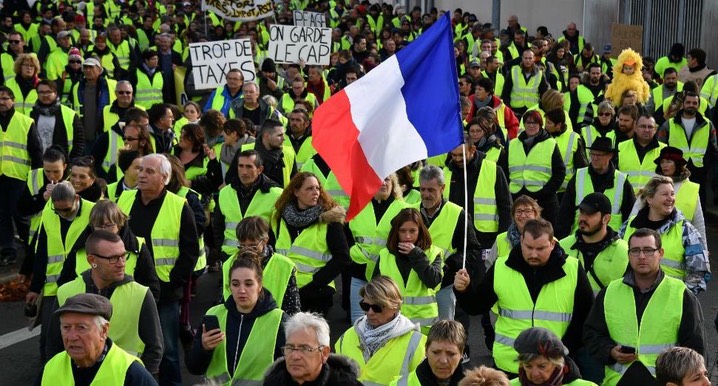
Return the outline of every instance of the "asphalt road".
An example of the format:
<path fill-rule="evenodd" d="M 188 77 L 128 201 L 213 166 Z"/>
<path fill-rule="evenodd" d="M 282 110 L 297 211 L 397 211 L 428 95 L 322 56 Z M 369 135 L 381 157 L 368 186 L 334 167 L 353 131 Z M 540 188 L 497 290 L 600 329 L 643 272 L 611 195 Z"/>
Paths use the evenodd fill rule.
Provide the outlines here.
<path fill-rule="evenodd" d="M 22 336 L 26 330 L 26 320 L 23 314 L 23 305 L 20 301 L 11 303 L 0 303 L 0 363 L 4 364 L 0 376 L 0 385 L 31 385 L 37 376 L 41 366 L 39 356 L 39 336 L 28 337 Z M 713 321 L 718 309 L 718 280 L 708 284 L 708 291 L 699 296 L 706 321 L 706 333 L 708 341 L 708 367 L 713 382 L 718 384 L 718 369 L 715 364 L 717 358 L 718 338 Z M 199 279 L 199 292 L 192 305 L 192 321 L 196 327 L 205 311 L 213 305 L 219 277 L 219 273 L 209 273 Z M 485 346 L 478 317 L 472 317 L 469 341 L 472 350 L 471 367 L 491 363 L 490 356 Z M 344 319 L 344 313 L 341 309 L 339 293 L 335 298 L 335 305 L 328 316 L 332 334 L 332 343 L 350 326 Z M 707 230 L 709 237 L 712 267 L 715 271 L 718 266 L 718 244 L 711 239 L 718 235 L 718 226 L 712 224 Z M 203 378 L 190 375 L 183 366 L 183 380 L 185 385 L 201 384 Z M 337 288 L 341 287 L 338 282 Z"/>

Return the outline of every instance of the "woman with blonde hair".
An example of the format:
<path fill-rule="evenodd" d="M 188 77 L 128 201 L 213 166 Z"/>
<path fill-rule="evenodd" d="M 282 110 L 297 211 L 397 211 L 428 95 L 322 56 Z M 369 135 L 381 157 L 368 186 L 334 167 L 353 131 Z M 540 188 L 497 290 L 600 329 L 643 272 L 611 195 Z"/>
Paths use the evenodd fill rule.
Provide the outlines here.
<path fill-rule="evenodd" d="M 6 80 L 5 86 L 12 90 L 14 95 L 14 110 L 29 116 L 38 98 L 36 88 L 40 80 L 39 75 L 42 69 L 36 54 L 30 53 L 28 54 L 19 54 L 15 60 L 14 67 L 15 77 Z"/>
<path fill-rule="evenodd" d="M 499 370 L 498 370 L 484 366 L 480 366 L 480 367 L 466 371 L 463 379 L 459 382 L 458 386 L 509 386 L 510 383 L 506 374 Z"/>
<path fill-rule="evenodd" d="M 363 314 L 360 304 L 359 290 L 365 286 L 373 274 L 379 253 L 386 243 L 391 226 L 391 221 L 401 210 L 411 206 L 403 200 L 403 194 L 396 173 L 392 174 L 384 179 L 380 188 L 375 194 L 370 203 L 353 219 L 348 224 L 352 237 L 348 240 L 350 247 L 350 254 L 352 261 L 350 273 L 351 277 L 350 294 L 350 321 L 353 322 L 360 318 Z"/>
<path fill-rule="evenodd" d="M 335 353 L 347 356 L 358 363 L 361 371 L 359 380 L 366 384 L 379 385 L 389 385 L 396 375 L 407 375 L 416 369 L 424 358 L 426 337 L 419 331 L 419 327 L 401 313 L 402 296 L 396 283 L 388 276 L 376 276 L 359 290 L 360 305 L 365 314 L 356 320 L 353 324 L 339 339 L 335 345 Z"/>
<path fill-rule="evenodd" d="M 666 176 L 653 176 L 639 194 L 642 207 L 636 215 L 630 217 L 623 225 L 618 235 L 627 241 L 636 230 L 642 228 L 649 228 L 659 233 L 665 254 L 660 262 L 662 270 L 665 274 L 685 281 L 687 287 L 695 294 L 706 290 L 706 284 L 710 277 L 710 264 L 708 259 L 709 255 L 704 245 L 700 234 L 675 206 L 676 202 L 673 180 Z"/>
<path fill-rule="evenodd" d="M 350 265 L 349 249 L 344 231 L 345 212 L 322 187 L 315 174 L 307 172 L 299 172 L 289 182 L 275 204 L 275 211 L 272 217 L 271 227 L 276 239 L 275 250 L 279 253 L 290 258 L 297 264 L 297 283 L 299 288 L 302 310 L 319 312 L 326 315 L 333 302 L 333 296 L 336 291 L 333 279 Z"/>

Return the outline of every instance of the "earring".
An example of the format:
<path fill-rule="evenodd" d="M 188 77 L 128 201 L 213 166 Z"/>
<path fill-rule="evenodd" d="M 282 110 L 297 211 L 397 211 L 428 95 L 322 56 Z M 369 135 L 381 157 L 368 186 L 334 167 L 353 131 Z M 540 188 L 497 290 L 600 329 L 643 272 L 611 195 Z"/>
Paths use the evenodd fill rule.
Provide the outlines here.
<path fill-rule="evenodd" d="M 97 268 L 97 264 L 94 264 L 93 262 L 92 267 L 93 268 Z"/>

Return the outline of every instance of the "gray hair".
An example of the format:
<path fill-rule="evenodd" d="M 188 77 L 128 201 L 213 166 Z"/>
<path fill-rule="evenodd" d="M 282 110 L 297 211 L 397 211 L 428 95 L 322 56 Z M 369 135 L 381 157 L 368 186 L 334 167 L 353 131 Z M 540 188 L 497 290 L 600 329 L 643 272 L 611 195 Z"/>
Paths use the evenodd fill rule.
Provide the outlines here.
<path fill-rule="evenodd" d="M 426 182 L 435 179 L 441 186 L 445 185 L 445 179 L 444 174 L 442 169 L 434 165 L 428 165 L 423 167 L 421 171 L 419 176 L 420 182 Z"/>
<path fill-rule="evenodd" d="M 248 86 L 252 86 L 255 87 L 256 90 L 259 91 L 259 87 L 258 84 L 252 81 L 245 81 L 243 84 L 242 89 L 244 89 L 248 87 Z"/>
<path fill-rule="evenodd" d="M 68 181 L 62 181 L 56 185 L 52 191 L 51 196 L 51 200 L 54 202 L 64 202 L 73 201 L 76 196 L 76 192 L 72 184 Z"/>
<path fill-rule="evenodd" d="M 165 176 L 165 180 L 164 185 L 168 185 L 171 179 L 172 171 L 171 165 L 168 159 L 162 154 L 152 153 L 154 154 L 149 154 L 142 157 L 142 160 L 158 160 L 160 163 L 160 173 Z"/>
<path fill-rule="evenodd" d="M 117 88 L 117 86 L 125 85 L 129 87 L 131 89 L 129 90 L 134 90 L 133 86 L 132 86 L 131 82 L 130 82 L 126 80 L 121 80 L 119 81 L 118 81 L 115 88 Z"/>
<path fill-rule="evenodd" d="M 277 99 L 273 96 L 268 94 L 268 95 L 263 96 L 262 99 L 270 106 L 275 107 L 279 104 L 278 103 Z"/>
<path fill-rule="evenodd" d="M 684 378 L 699 370 L 704 364 L 704 358 L 697 352 L 691 348 L 683 347 L 672 347 L 662 352 L 656 360 L 656 379 L 660 385 L 665 385 L 669 382 L 680 384 Z"/>
<path fill-rule="evenodd" d="M 615 111 L 614 107 L 610 101 L 606 100 L 605 100 L 598 104 L 598 110 L 599 112 L 604 111 L 609 111 L 613 114 L 615 115 Z"/>
<path fill-rule="evenodd" d="M 328 323 L 319 313 L 299 312 L 290 317 L 284 326 L 286 339 L 288 340 L 291 335 L 299 331 L 305 331 L 312 329 L 316 334 L 318 342 L 321 346 L 330 347 L 330 329 Z"/>
<path fill-rule="evenodd" d="M 530 363 L 536 359 L 543 357 L 550 361 L 551 363 L 560 368 L 563 368 L 565 364 L 565 360 L 563 356 L 555 357 L 551 357 L 545 356 L 541 354 L 531 353 L 520 353 L 518 356 L 519 365 L 526 364 Z"/>
<path fill-rule="evenodd" d="M 94 321 L 98 328 L 99 329 L 101 330 L 104 326 L 109 324 L 109 321 L 102 316 L 101 315 L 97 315 L 94 317 Z"/>

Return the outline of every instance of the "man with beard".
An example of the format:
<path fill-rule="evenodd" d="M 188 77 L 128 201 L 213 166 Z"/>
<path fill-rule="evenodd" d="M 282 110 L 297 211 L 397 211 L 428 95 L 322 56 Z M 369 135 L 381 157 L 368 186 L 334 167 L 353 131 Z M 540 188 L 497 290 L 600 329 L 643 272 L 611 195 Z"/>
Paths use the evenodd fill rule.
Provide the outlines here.
<path fill-rule="evenodd" d="M 310 159 L 316 152 L 312 145 L 312 136 L 311 121 L 306 110 L 302 109 L 293 109 L 289 115 L 289 127 L 288 138 L 290 143 L 296 154 L 296 160 L 297 170 L 301 169 L 302 165 Z"/>
<path fill-rule="evenodd" d="M 586 272 L 594 294 L 596 294 L 614 280 L 622 277 L 628 265 L 627 243 L 618 236 L 617 232 L 608 225 L 611 218 L 611 204 L 608 198 L 604 194 L 596 192 L 590 194 L 584 198 L 577 208 L 579 215 L 579 225 L 576 233 L 561 240 L 560 244 L 567 255 L 576 257 L 580 261 Z M 603 370 L 601 365 L 591 358 L 585 348 L 581 348 L 577 353 L 576 358 L 584 379 L 600 383 L 603 378 Z"/>
<path fill-rule="evenodd" d="M 658 124 L 661 124 L 665 121 L 663 104 L 665 100 L 674 96 L 678 92 L 682 91 L 683 87 L 683 83 L 678 81 L 678 76 L 675 68 L 670 67 L 665 70 L 663 76 L 664 82 L 651 90 L 651 95 L 645 106 L 647 112 L 652 113 Z"/>
<path fill-rule="evenodd" d="M 621 143 L 621 142 L 632 139 L 635 135 L 635 127 L 639 114 L 638 108 L 633 105 L 627 105 L 620 108 L 618 112 L 617 125 L 617 129 L 615 132 L 615 144 Z"/>
<path fill-rule="evenodd" d="M 702 206 L 706 205 L 706 195 L 707 165 L 711 165 L 718 152 L 716 136 L 716 130 L 712 123 L 698 112 L 700 98 L 696 93 L 686 91 L 682 108 L 675 117 L 670 119 L 663 124 L 657 134 L 658 140 L 671 146 L 676 147 L 682 150 L 690 171 L 691 181 L 700 184 L 700 199 Z"/>

